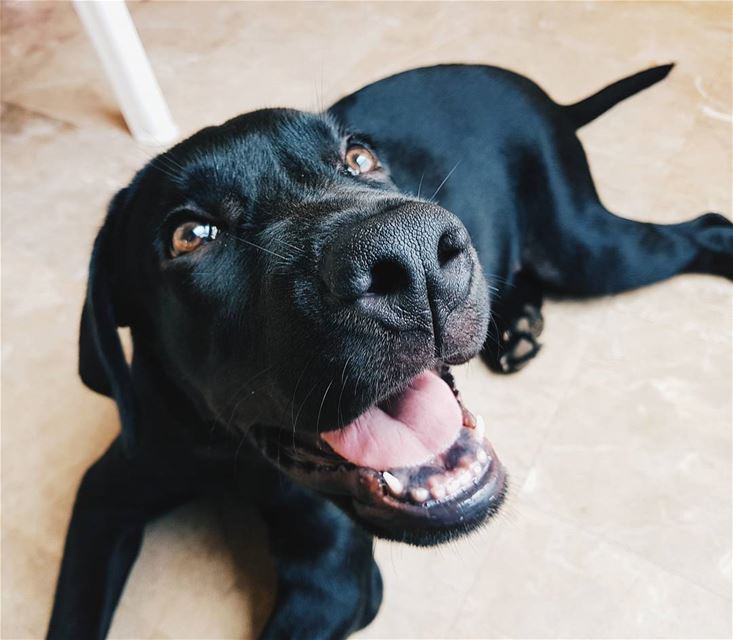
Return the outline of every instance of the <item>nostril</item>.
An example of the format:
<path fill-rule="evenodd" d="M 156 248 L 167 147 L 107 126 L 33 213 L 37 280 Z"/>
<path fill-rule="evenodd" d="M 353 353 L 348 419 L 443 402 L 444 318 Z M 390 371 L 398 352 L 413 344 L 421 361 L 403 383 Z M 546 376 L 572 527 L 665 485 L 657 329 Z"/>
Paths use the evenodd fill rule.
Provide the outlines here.
<path fill-rule="evenodd" d="M 370 285 L 366 292 L 367 294 L 378 295 L 387 295 L 399 293 L 409 287 L 410 279 L 407 269 L 401 264 L 395 260 L 391 259 L 382 259 L 373 264 L 370 271 L 371 279 Z"/>
<path fill-rule="evenodd" d="M 441 268 L 446 267 L 450 262 L 463 253 L 466 247 L 466 243 L 454 233 L 451 231 L 447 231 L 442 235 L 438 244 L 438 263 Z"/>

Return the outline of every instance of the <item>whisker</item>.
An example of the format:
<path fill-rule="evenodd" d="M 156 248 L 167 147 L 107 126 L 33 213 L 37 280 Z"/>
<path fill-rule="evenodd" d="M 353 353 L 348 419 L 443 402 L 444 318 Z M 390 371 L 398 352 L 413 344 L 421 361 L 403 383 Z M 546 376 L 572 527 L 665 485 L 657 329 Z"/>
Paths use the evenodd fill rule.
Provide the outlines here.
<path fill-rule="evenodd" d="M 254 234 L 262 234 L 267 236 L 268 240 L 270 240 L 288 247 L 299 253 L 305 253 L 305 249 L 301 246 L 295 245 L 288 242 L 279 237 L 280 227 L 279 225 L 271 225 L 264 223 L 249 223 L 244 226 L 245 230 Z"/>
<path fill-rule="evenodd" d="M 485 279 L 493 281 L 512 287 L 516 286 L 514 283 L 506 278 L 504 278 L 495 274 L 485 273 Z"/>
<path fill-rule="evenodd" d="M 317 381 L 311 388 L 305 396 L 295 416 L 293 424 L 293 445 L 295 448 L 295 431 L 297 423 L 302 412 L 310 396 L 318 385 Z"/>
<path fill-rule="evenodd" d="M 318 429 L 320 423 L 320 419 L 323 407 L 328 393 L 330 389 L 333 384 L 333 378 L 327 386 L 320 404 L 316 422 L 316 429 Z"/>
<path fill-rule="evenodd" d="M 305 253 L 304 249 L 295 245 L 293 245 L 281 239 L 277 238 L 272 238 L 277 242 L 293 249 L 301 253 Z"/>
<path fill-rule="evenodd" d="M 433 201 L 439 192 L 460 164 L 461 161 L 459 160 L 439 185 L 429 200 Z"/>
<path fill-rule="evenodd" d="M 295 385 L 291 401 L 291 408 L 292 436 L 293 446 L 295 446 L 296 423 L 298 415 L 295 412 L 295 399 L 301 383 L 311 363 L 317 354 L 313 353 L 306 363 Z M 304 406 L 309 394 L 307 394 L 302 406 Z"/>
<path fill-rule="evenodd" d="M 501 330 L 498 324 L 495 319 L 493 313 L 490 317 L 490 322 L 488 334 L 487 338 L 493 338 L 494 344 L 497 349 L 499 349 L 501 342 Z M 492 337 L 491 324 L 495 325 L 494 326 L 494 334 Z"/>
<path fill-rule="evenodd" d="M 346 388 L 346 373 L 348 365 L 353 355 L 352 353 L 347 359 L 344 365 L 341 376 L 341 389 L 337 405 L 337 418 L 340 425 L 343 421 L 343 419 L 342 408 L 341 410 L 343 395 Z"/>
<path fill-rule="evenodd" d="M 228 232 L 222 232 L 235 240 L 258 249 L 264 252 L 275 256 L 287 262 L 292 260 L 292 256 L 286 256 L 265 248 L 253 242 L 237 236 L 232 233 Z"/>

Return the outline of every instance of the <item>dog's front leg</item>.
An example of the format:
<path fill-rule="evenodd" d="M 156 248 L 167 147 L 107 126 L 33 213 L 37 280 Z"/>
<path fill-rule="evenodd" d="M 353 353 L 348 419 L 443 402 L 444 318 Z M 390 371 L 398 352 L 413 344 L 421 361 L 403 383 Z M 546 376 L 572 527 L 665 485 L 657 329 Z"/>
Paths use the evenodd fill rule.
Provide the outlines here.
<path fill-rule="evenodd" d="M 278 582 L 275 606 L 262 634 L 263 639 L 297 639 L 310 640 L 344 638 L 373 621 L 381 602 L 382 592 L 381 577 L 372 553 L 372 538 L 352 523 L 344 513 L 330 503 L 283 480 L 272 499 L 260 507 L 268 527 L 271 549 L 275 558 Z"/>
<path fill-rule="evenodd" d="M 181 486 L 160 466 L 127 459 L 119 437 L 101 458 L 86 472 L 78 491 L 69 528 L 47 637 L 51 639 L 88 640 L 105 637 L 127 577 L 139 551 L 144 527 L 147 522 L 188 498 Z"/>

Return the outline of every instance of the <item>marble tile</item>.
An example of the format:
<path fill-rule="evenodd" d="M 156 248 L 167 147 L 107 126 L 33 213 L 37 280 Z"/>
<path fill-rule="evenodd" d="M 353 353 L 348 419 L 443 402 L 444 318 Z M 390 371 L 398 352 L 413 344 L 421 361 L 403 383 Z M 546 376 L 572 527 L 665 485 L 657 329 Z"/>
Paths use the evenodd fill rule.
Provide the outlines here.
<path fill-rule="evenodd" d="M 268 555 L 264 529 L 256 513 L 250 509 L 240 510 L 233 499 L 213 498 L 182 508 L 148 527 L 141 555 L 133 570 L 122 600 L 124 606 L 117 611 L 110 632 L 111 638 L 206 638 L 215 628 L 219 637 L 229 638 L 256 637 L 272 607 L 275 585 L 274 571 Z M 146 620 L 146 624 L 140 625 L 140 618 Z"/>
<path fill-rule="evenodd" d="M 425 550 L 387 542 L 377 542 L 376 555 L 384 581 L 384 603 L 377 618 L 368 628 L 357 634 L 356 638 L 421 638 L 430 635 L 444 636 L 448 613 L 461 608 L 476 574 L 476 569 L 483 564 L 500 532 L 512 526 L 503 514 L 490 526 L 463 539 L 449 543 L 430 552 L 430 561 L 426 563 Z"/>
<path fill-rule="evenodd" d="M 552 515 L 534 509 L 520 498 L 516 501 L 513 528 L 502 531 L 476 572 L 476 578 L 468 590 L 462 606 L 441 630 L 440 638 L 637 638 L 646 637 L 685 638 L 730 637 L 730 600 L 709 592 L 662 570 L 642 557 L 628 552 Z"/>
<path fill-rule="evenodd" d="M 628 591 L 624 600 L 604 618 L 603 627 L 608 637 L 624 638 L 731 638 L 731 601 L 729 597 L 721 597 L 654 566 L 646 566 Z"/>
<path fill-rule="evenodd" d="M 721 506 L 731 504 L 731 477 L 730 332 L 711 331 L 711 326 L 731 326 L 730 307 L 718 306 L 716 318 L 704 302 L 706 290 L 718 290 L 718 281 L 698 279 L 695 290 L 704 301 L 679 311 L 674 296 L 667 296 L 654 311 L 667 316 L 672 322 L 648 319 L 640 313 L 617 312 L 608 316 L 603 338 L 585 353 L 582 371 L 553 420 L 549 437 L 520 492 L 527 500 L 541 509 L 572 520 L 583 529 L 632 550 L 670 571 L 721 595 L 730 597 L 730 555 L 731 511 Z M 615 299 L 629 311 L 648 307 L 642 291 L 627 300 Z M 669 295 L 687 288 L 682 279 L 665 285 Z"/>
<path fill-rule="evenodd" d="M 585 302 L 547 302 L 543 352 L 524 371 L 510 378 L 492 375 L 476 360 L 457 373 L 467 403 L 485 416 L 490 435 L 512 478 L 512 492 L 505 509 L 489 527 L 460 542 L 429 551 L 378 542 L 377 555 L 385 577 L 386 601 L 375 622 L 359 638 L 541 637 L 546 638 L 731 637 L 731 373 L 732 295 L 730 283 L 703 276 L 686 276 L 627 295 Z M 182 135 L 256 107 L 279 105 L 316 109 L 368 82 L 409 67 L 448 61 L 478 62 L 510 67 L 535 79 L 559 102 L 573 102 L 619 77 L 655 63 L 678 62 L 666 81 L 622 104 L 580 132 L 601 196 L 610 209 L 632 218 L 674 223 L 708 210 L 731 214 L 731 3 L 577 3 L 335 3 L 140 2 L 129 5 Z M 111 402 L 84 389 L 76 377 L 76 336 L 90 246 L 108 200 L 154 152 L 129 138 L 110 88 L 69 2 L 2 2 L 2 628 L 2 638 L 40 638 L 44 633 L 73 496 L 85 468 L 104 451 L 118 429 Z M 254 638 L 271 608 L 275 585 L 262 528 L 256 517 L 219 497 L 178 510 L 151 525 L 113 624 L 113 638 Z"/>

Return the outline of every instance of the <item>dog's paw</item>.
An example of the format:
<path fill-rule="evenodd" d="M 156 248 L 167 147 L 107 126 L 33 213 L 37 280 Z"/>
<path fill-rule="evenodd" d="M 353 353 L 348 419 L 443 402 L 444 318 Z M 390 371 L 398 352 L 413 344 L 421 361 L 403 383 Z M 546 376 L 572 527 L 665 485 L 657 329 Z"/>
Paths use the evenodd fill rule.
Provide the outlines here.
<path fill-rule="evenodd" d="M 537 340 L 531 333 L 525 332 L 511 332 L 507 331 L 504 335 L 508 337 L 504 343 L 505 350 L 498 360 L 501 373 L 513 373 L 518 371 L 524 367 L 531 359 L 535 357 L 540 350 L 541 346 Z"/>
<path fill-rule="evenodd" d="M 511 326 L 503 331 L 498 340 L 488 339 L 481 354 L 491 370 L 505 374 L 517 372 L 536 356 L 541 347 L 538 339 L 543 329 L 544 324 L 540 309 L 528 304 L 523 306 L 521 313 L 511 324 Z"/>

